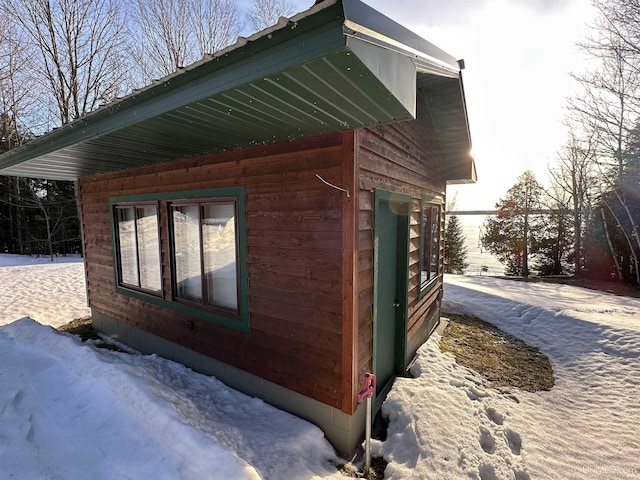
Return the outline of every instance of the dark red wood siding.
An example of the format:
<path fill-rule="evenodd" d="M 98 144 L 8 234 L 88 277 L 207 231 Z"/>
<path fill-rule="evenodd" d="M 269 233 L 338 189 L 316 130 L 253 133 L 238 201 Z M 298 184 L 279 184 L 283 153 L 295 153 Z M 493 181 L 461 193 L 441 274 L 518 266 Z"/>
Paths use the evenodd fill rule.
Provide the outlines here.
<path fill-rule="evenodd" d="M 420 202 L 422 194 L 444 194 L 446 185 L 438 171 L 443 157 L 425 104 L 420 102 L 416 121 L 331 134 L 80 179 L 79 185 L 89 300 L 91 307 L 121 321 L 184 346 L 351 414 L 356 410 L 356 395 L 362 375 L 371 369 L 373 301 L 373 246 L 374 190 L 378 188 L 411 196 L 410 224 L 408 350 L 410 355 L 425 340 L 438 318 L 440 282 L 426 296 L 419 297 Z M 109 197 L 206 189 L 243 185 L 246 197 L 249 333 L 235 330 L 149 304 L 115 291 L 111 234 L 109 219 Z M 164 299 L 171 300 L 169 236 L 166 214 L 161 215 L 161 223 Z M 316 173 L 337 186 L 349 188 L 349 195 L 319 182 Z M 189 319 L 196 325 L 193 331 L 188 328 Z M 160 210 L 166 212 L 166 203 L 162 201 Z"/>
<path fill-rule="evenodd" d="M 345 203 L 346 195 L 321 183 L 316 174 L 337 185 L 353 183 L 353 132 L 345 132 L 157 165 L 81 179 L 79 185 L 86 263 L 89 302 L 91 307 L 121 321 L 184 346 L 352 414 L 354 328 L 352 314 L 343 322 L 343 317 L 354 310 L 351 276 L 343 267 L 354 268 L 355 262 L 348 259 L 355 254 L 355 242 L 349 242 L 350 235 L 343 232 L 343 224 L 352 231 L 355 202 Z M 176 312 L 116 293 L 109 214 L 109 197 L 206 189 L 241 185 L 245 188 L 246 206 L 249 325 L 249 333 L 224 327 L 212 322 L 183 316 Z M 171 300 L 170 259 L 166 202 L 161 202 L 161 228 L 164 298 Z M 189 319 L 196 325 L 193 331 L 187 327 Z"/>
<path fill-rule="evenodd" d="M 374 190 L 378 189 L 405 194 L 412 198 L 410 213 L 409 292 L 407 348 L 409 357 L 426 339 L 438 320 L 440 281 L 423 296 L 419 296 L 420 224 L 420 208 L 422 194 L 445 194 L 446 184 L 439 172 L 443 157 L 425 102 L 419 102 L 417 120 L 358 130 L 356 138 L 356 163 L 359 182 L 358 189 L 359 206 L 358 221 L 358 262 L 357 267 L 358 289 L 357 295 L 358 323 L 358 378 L 371 369 L 372 345 L 373 262 L 374 254 L 373 248 Z M 442 257 L 444 249 L 444 207 L 441 218 L 440 266 L 438 270 L 443 271 Z"/>

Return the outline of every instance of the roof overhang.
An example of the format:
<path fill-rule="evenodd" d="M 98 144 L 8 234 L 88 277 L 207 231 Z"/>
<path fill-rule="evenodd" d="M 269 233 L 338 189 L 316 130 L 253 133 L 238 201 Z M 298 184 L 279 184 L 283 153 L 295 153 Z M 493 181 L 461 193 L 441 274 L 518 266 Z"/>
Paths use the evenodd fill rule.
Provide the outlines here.
<path fill-rule="evenodd" d="M 440 49 L 357 0 L 326 0 L 289 19 L 282 18 L 278 24 L 254 35 L 125 97 L 52 131 L 0 156 L 0 174 L 61 180 L 73 180 L 83 176 L 335 131 L 413 119 L 416 114 L 416 93 L 419 85 L 429 100 L 429 108 L 448 163 L 446 181 L 475 181 L 475 167 L 473 163 L 464 96 L 458 62 Z"/>
<path fill-rule="evenodd" d="M 456 184 L 475 183 L 477 179 L 475 163 L 471 151 L 471 146 L 463 84 L 461 74 L 455 78 L 451 78 L 418 73 L 417 80 L 418 88 L 424 93 L 425 101 L 434 125 L 444 158 L 440 168 L 441 175 L 446 179 L 448 184 Z"/>

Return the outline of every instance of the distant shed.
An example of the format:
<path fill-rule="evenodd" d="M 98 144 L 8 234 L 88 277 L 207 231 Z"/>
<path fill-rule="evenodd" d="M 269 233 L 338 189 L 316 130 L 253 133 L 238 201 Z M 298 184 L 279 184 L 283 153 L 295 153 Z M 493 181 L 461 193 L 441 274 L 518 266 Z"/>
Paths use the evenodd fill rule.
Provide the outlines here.
<path fill-rule="evenodd" d="M 364 414 L 355 401 L 364 372 L 372 371 L 378 375 L 377 406 L 438 322 L 442 290 L 445 184 L 476 181 L 460 67 L 453 57 L 357 0 L 328 0 L 134 93 L 0 156 L 0 174 L 77 181 L 89 306 L 95 327 L 142 351 L 175 359 L 318 424 L 341 453 L 353 452 L 364 434 Z"/>

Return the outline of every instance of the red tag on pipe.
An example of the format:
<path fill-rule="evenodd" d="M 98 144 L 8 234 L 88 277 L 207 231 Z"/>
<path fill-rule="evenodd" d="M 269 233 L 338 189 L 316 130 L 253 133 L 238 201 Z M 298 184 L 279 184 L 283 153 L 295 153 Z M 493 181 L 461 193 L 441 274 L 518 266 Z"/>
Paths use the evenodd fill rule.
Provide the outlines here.
<path fill-rule="evenodd" d="M 363 386 L 359 393 L 358 392 L 357 402 L 360 403 L 366 398 L 370 398 L 375 391 L 376 385 L 376 378 L 375 374 L 369 373 L 364 374 Z"/>

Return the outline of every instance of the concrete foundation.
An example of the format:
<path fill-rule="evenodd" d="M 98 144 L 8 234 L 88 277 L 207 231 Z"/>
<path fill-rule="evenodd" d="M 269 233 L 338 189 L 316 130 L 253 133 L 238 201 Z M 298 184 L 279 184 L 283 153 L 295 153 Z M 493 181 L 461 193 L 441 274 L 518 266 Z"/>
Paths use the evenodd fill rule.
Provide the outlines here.
<path fill-rule="evenodd" d="M 343 457 L 349 459 L 363 441 L 366 415 L 364 405 L 360 406 L 354 415 L 348 415 L 339 410 L 229 365 L 223 363 L 160 337 L 139 329 L 92 309 L 92 320 L 94 328 L 120 342 L 146 354 L 155 354 L 183 364 L 197 372 L 213 376 L 220 380 L 232 388 L 251 396 L 257 397 L 279 408 L 313 423 L 323 430 L 326 437 Z"/>

